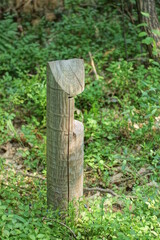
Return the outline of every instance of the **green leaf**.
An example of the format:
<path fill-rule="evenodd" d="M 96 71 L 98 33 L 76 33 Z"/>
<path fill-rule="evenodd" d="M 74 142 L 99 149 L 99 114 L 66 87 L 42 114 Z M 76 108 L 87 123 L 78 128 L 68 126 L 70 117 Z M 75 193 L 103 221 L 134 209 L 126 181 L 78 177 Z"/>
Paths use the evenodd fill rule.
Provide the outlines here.
<path fill-rule="evenodd" d="M 126 165 L 127 161 L 125 159 L 122 164 L 122 171 L 125 171 L 126 167 Z"/>
<path fill-rule="evenodd" d="M 0 205 L 0 210 L 6 210 L 7 207 L 2 205 L 1 207 Z"/>
<path fill-rule="evenodd" d="M 44 239 L 45 235 L 44 237 L 44 234 L 39 234 L 38 233 L 37 238 L 42 239 Z"/>
<path fill-rule="evenodd" d="M 150 16 L 150 14 L 145 12 L 141 12 L 142 15 L 149 18 Z"/>
<path fill-rule="evenodd" d="M 10 234 L 10 232 L 9 231 L 5 229 L 3 232 L 3 236 L 9 236 Z"/>
<path fill-rule="evenodd" d="M 145 119 L 147 119 L 151 117 L 156 113 L 157 109 L 153 109 L 155 110 L 151 110 L 153 111 L 149 114 L 145 116 Z"/>
<path fill-rule="evenodd" d="M 36 240 L 35 236 L 31 234 L 30 233 L 29 238 L 32 240 Z"/>
<path fill-rule="evenodd" d="M 152 116 L 156 113 L 157 109 L 155 109 L 151 112 Z"/>
<path fill-rule="evenodd" d="M 152 61 L 152 64 L 156 66 L 160 67 L 160 64 L 158 62 L 154 61 Z"/>
<path fill-rule="evenodd" d="M 138 24 L 137 27 L 147 27 L 149 25 L 146 23 L 140 23 L 142 24 Z"/>
<path fill-rule="evenodd" d="M 27 221 L 25 219 L 20 216 L 16 215 L 14 215 L 15 219 L 19 220 L 21 222 L 25 223 Z"/>
<path fill-rule="evenodd" d="M 7 217 L 6 215 L 2 215 L 2 220 L 5 221 Z"/>
<path fill-rule="evenodd" d="M 156 35 L 160 36 L 160 30 L 154 29 L 151 31 Z"/>
<path fill-rule="evenodd" d="M 147 36 L 147 33 L 145 32 L 140 32 L 138 36 L 141 37 Z"/>
<path fill-rule="evenodd" d="M 153 43 L 154 39 L 150 37 L 145 38 L 143 41 L 142 39 L 142 43 L 146 44 L 147 45 L 151 45 L 149 44 Z"/>

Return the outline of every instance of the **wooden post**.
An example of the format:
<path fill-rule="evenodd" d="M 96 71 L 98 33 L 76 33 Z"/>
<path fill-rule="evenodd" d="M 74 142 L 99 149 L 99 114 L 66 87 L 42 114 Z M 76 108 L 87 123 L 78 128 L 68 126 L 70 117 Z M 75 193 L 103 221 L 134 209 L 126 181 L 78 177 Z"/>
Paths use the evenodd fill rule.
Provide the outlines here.
<path fill-rule="evenodd" d="M 84 63 L 82 59 L 71 59 L 69 60 L 54 61 L 48 63 L 47 76 L 47 197 L 48 205 L 51 205 L 55 209 L 59 208 L 62 209 L 66 209 L 70 200 L 75 198 L 77 199 L 83 195 L 83 159 L 84 153 L 83 149 L 84 139 L 84 132 L 83 125 L 81 122 L 74 120 L 74 97 L 84 90 Z"/>

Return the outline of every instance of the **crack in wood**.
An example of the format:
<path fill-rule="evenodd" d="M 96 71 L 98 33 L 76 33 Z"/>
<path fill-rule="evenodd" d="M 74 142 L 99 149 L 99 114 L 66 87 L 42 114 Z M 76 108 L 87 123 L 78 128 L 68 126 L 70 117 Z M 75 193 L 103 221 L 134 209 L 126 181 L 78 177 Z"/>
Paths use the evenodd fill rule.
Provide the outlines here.
<path fill-rule="evenodd" d="M 70 134 L 70 98 L 68 98 L 69 104 L 69 114 L 68 129 L 68 149 L 67 164 L 67 173 L 68 177 L 67 175 L 68 185 L 68 206 L 69 204 L 69 199 L 70 197 L 69 184 L 70 186 L 69 182 L 70 178 L 69 180 L 69 160 L 70 146 L 70 136 L 69 138 Z"/>
<path fill-rule="evenodd" d="M 78 121 L 74 120 L 74 101 L 73 97 L 83 91 L 84 77 L 84 67 L 82 59 L 73 59 L 69 60 L 55 61 L 48 63 L 47 74 L 47 146 L 47 202 L 55 209 L 59 208 L 67 210 L 70 201 L 75 198 L 77 199 L 83 195 L 83 161 L 84 153 L 83 155 L 84 132 L 83 124 Z"/>

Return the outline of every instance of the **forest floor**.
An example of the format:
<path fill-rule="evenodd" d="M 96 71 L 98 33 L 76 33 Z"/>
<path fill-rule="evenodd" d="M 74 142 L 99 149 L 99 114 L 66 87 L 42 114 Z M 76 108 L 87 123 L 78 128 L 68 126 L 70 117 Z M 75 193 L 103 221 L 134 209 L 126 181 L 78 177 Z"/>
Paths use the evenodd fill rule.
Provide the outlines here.
<path fill-rule="evenodd" d="M 128 48 L 125 50 L 121 17 L 117 7 L 102 0 L 97 3 L 98 7 L 90 5 L 85 7 L 74 1 L 67 1 L 65 14 L 57 13 L 59 17 L 57 21 L 53 23 L 49 22 L 42 18 L 39 24 L 32 26 L 30 17 L 24 16 L 23 22 L 17 23 L 15 16 L 5 16 L 0 22 L 0 70 L 0 172 L 0 239 L 5 240 L 35 240 L 40 239 L 51 240 L 86 239 L 97 240 L 101 239 L 136 240 L 145 240 L 160 239 L 160 124 L 160 67 L 159 63 L 149 58 L 146 52 L 141 53 L 141 38 L 139 37 L 140 29 L 135 23 L 130 23 L 127 16 L 125 20 L 127 27 L 127 40 Z M 83 123 L 85 128 L 84 181 L 84 197 L 75 203 L 79 206 L 75 207 L 71 202 L 67 212 L 54 211 L 47 206 L 46 161 L 46 63 L 49 61 L 70 58 L 83 58 L 85 63 L 85 91 L 75 98 L 75 118 Z M 124 53 L 127 49 L 128 59 Z"/>

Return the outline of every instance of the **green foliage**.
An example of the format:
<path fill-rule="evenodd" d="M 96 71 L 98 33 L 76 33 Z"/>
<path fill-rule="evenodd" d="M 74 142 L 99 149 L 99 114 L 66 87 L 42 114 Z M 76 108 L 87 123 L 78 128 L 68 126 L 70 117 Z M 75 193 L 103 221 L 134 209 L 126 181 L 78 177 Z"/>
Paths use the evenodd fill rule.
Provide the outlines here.
<path fill-rule="evenodd" d="M 53 37 L 55 46 L 52 46 L 58 50 L 57 53 L 62 54 L 59 56 L 55 56 L 60 58 L 73 57 L 84 57 L 90 51 L 95 51 L 99 45 L 104 46 L 107 42 L 108 36 L 109 34 L 106 28 L 104 19 L 106 18 L 106 14 L 100 15 L 96 9 L 83 9 L 79 8 L 79 12 L 77 13 L 71 12 L 69 16 L 64 15 L 62 21 L 56 24 L 53 29 Z M 113 33 L 116 29 L 112 29 Z M 98 50 L 102 52 L 102 48 Z"/>
<path fill-rule="evenodd" d="M 11 17 L 7 17 L 6 19 L 2 20 L 1 19 L 0 28 L 0 37 L 1 35 L 0 44 L 0 54 L 1 54 L 5 53 L 7 56 L 7 51 L 12 50 L 13 50 L 13 48 L 16 44 L 16 40 L 18 39 L 17 32 L 17 23 L 14 23 Z"/>
<path fill-rule="evenodd" d="M 128 199 L 122 196 L 119 200 L 121 200 L 124 207 L 123 212 L 119 211 L 115 212 L 114 209 L 117 203 L 117 199 L 108 196 L 103 198 L 98 198 L 95 200 L 81 200 L 78 204 L 78 212 L 76 217 L 75 211 L 72 205 L 70 205 L 69 216 L 65 218 L 65 222 L 61 221 L 58 211 L 53 214 L 51 210 L 46 208 L 46 195 L 45 182 L 43 181 L 40 183 L 38 179 L 30 180 L 20 174 L 16 175 L 10 170 L 8 181 L 12 182 L 9 188 L 2 184 L 0 191 L 2 201 L 0 201 L 0 216 L 2 220 L 0 223 L 1 238 L 6 239 L 73 239 L 73 235 L 65 226 L 67 226 L 74 231 L 77 239 L 126 239 L 159 239 L 160 230 L 159 215 L 160 217 L 159 204 L 159 195 L 153 190 L 146 188 L 138 187 L 134 189 L 137 199 Z M 29 181 L 28 187 L 26 188 L 27 181 Z M 65 224 L 64 226 L 60 225 L 59 222 Z"/>
<path fill-rule="evenodd" d="M 26 239 L 30 240 L 39 239 L 62 239 L 64 234 L 63 233 L 64 229 L 58 223 L 49 221 L 44 218 L 54 218 L 51 212 L 46 208 L 46 204 L 45 200 L 46 190 L 41 186 L 45 186 L 42 181 L 40 186 L 39 180 L 35 179 L 34 183 L 28 180 L 24 177 L 20 175 L 15 175 L 11 170 L 9 173 L 9 180 L 12 184 L 11 189 L 2 184 L 2 188 L 0 190 L 1 199 L 0 202 L 0 219 L 1 217 L 0 226 L 0 231 L 1 239 L 10 239 L 14 240 L 19 239 Z M 59 217 L 58 213 L 54 213 L 54 217 L 58 222 Z M 69 235 L 66 230 L 66 240 Z M 18 181 L 18 185 L 15 183 Z M 29 186 L 26 188 L 27 184 Z M 18 187 L 21 186 L 21 188 Z"/>
<path fill-rule="evenodd" d="M 6 19 L 0 21 L 0 32 L 1 36 L 0 43 L 0 60 L 1 64 L 0 69 L 0 75 L 7 73 L 14 77 L 18 76 L 20 72 L 24 71 L 31 72 L 35 71 L 35 68 L 41 65 L 44 66 L 44 62 L 46 62 L 48 58 L 48 49 L 43 47 L 41 44 L 46 36 L 45 34 L 40 35 L 41 30 L 31 27 L 28 23 L 27 30 L 27 35 L 26 32 L 18 33 L 18 24 L 14 22 L 12 17 L 6 17 Z M 39 28 L 42 30 L 44 26 L 43 20 Z"/>
<path fill-rule="evenodd" d="M 96 97 L 96 101 L 92 104 L 90 111 L 85 113 L 84 116 L 86 128 L 86 141 L 89 142 L 86 151 L 86 161 L 92 168 L 99 168 L 103 171 L 105 168 L 106 160 L 110 166 L 121 163 L 127 158 L 128 163 L 140 165 L 144 165 L 147 161 L 150 162 L 150 159 L 148 155 L 148 148 L 145 147 L 147 142 L 152 149 L 159 144 L 159 138 L 157 134 L 159 133 L 159 128 L 156 122 L 160 113 L 159 103 L 160 101 L 159 96 L 160 92 L 159 83 L 160 72 L 158 67 L 150 67 L 147 69 L 142 66 L 140 66 L 135 70 L 132 63 L 128 63 L 124 61 L 121 62 L 113 62 L 107 70 L 112 75 L 110 84 L 106 88 L 101 94 L 101 98 Z M 97 89 L 90 84 L 90 90 L 86 89 L 83 95 L 83 101 L 87 103 L 89 94 L 88 91 L 92 93 L 92 88 Z M 137 149 L 137 144 L 144 148 L 143 153 L 139 153 L 137 157 L 133 152 Z M 128 153 L 121 153 L 122 149 L 127 149 Z M 99 109 L 101 105 L 103 109 Z M 149 142 L 152 138 L 153 142 Z M 95 102 L 101 99 L 98 103 Z M 87 109 L 87 104 L 84 108 Z M 109 147 L 103 147 L 104 145 Z"/>
<path fill-rule="evenodd" d="M 22 23 L 23 32 L 19 32 L 18 27 L 13 18 L 8 16 L 0 22 L 0 79 L 0 169 L 0 233 L 1 239 L 65 239 L 73 239 L 73 234 L 69 228 L 73 230 L 78 239 L 143 239 L 159 239 L 160 231 L 159 191 L 160 171 L 160 140 L 159 136 L 160 126 L 160 72 L 159 63 L 150 59 L 147 66 L 136 60 L 134 56 L 143 56 L 140 52 L 140 43 L 154 44 L 153 39 L 149 39 L 144 31 L 139 31 L 143 24 L 137 26 L 129 22 L 125 14 L 127 50 L 128 55 L 133 61 L 125 59 L 122 17 L 119 11 L 120 4 L 102 0 L 98 1 L 66 0 L 65 5 L 65 10 L 60 19 L 53 23 L 48 23 L 43 18 L 39 25 L 34 27 L 28 22 Z M 69 206 L 69 215 L 47 209 L 46 196 L 46 64 L 48 60 L 66 59 L 75 57 L 84 58 L 86 74 L 85 79 L 86 86 L 84 91 L 81 95 L 76 97 L 76 106 L 75 117 L 83 121 L 85 128 L 85 175 L 84 184 L 90 187 L 95 186 L 113 189 L 119 196 L 114 198 L 109 194 L 102 194 L 93 200 L 87 196 L 77 203 L 79 207 Z M 88 56 L 91 51 L 99 77 L 95 79 L 94 72 Z"/>

